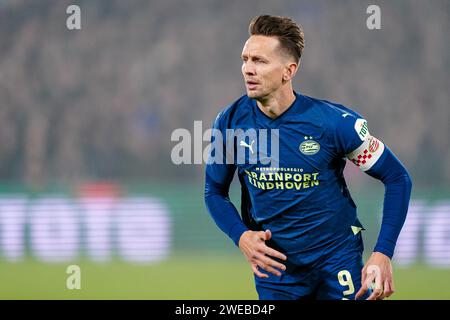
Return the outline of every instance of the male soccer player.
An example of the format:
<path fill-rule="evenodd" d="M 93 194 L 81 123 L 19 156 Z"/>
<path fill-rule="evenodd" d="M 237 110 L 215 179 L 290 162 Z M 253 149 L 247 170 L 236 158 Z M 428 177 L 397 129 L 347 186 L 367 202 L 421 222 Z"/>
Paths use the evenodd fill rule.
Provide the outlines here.
<path fill-rule="evenodd" d="M 260 299 L 382 299 L 391 295 L 394 291 L 391 261 L 397 239 L 406 217 L 411 190 L 411 179 L 404 167 L 385 144 L 369 133 L 366 120 L 357 113 L 341 105 L 303 95 L 293 90 L 292 80 L 297 71 L 304 46 L 304 35 L 301 27 L 289 18 L 265 15 L 252 19 L 249 28 L 250 36 L 242 50 L 242 71 L 247 93 L 219 114 L 214 123 L 214 129 L 222 133 L 223 140 L 213 137 L 211 157 L 217 159 L 223 151 L 223 161 L 209 161 L 206 167 L 205 200 L 209 212 L 221 230 L 231 238 L 248 260 L 255 275 L 255 284 Z M 360 230 L 364 229 L 356 216 L 356 207 L 349 193 L 343 175 L 346 157 L 368 174 L 384 183 L 385 191 L 382 225 L 374 251 L 364 266 L 362 260 L 363 244 Z M 256 161 L 252 161 L 261 142 L 248 135 L 228 134 L 233 130 L 268 130 L 278 138 L 278 157 L 274 163 L 265 161 L 276 151 L 260 152 Z M 242 220 L 228 196 L 229 187 L 237 168 L 242 190 Z M 237 160 L 236 151 L 244 151 L 244 161 Z M 272 149 L 276 143 L 270 142 Z"/>

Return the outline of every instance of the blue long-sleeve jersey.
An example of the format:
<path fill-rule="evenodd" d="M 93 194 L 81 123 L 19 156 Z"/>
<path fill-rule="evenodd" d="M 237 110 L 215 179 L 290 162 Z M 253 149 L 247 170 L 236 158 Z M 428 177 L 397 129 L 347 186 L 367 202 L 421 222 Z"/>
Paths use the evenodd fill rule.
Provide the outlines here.
<path fill-rule="evenodd" d="M 296 101 L 282 114 L 274 119 L 267 116 L 257 107 L 256 100 L 243 96 L 219 114 L 214 123 L 210 159 L 206 167 L 205 200 L 209 212 L 219 227 L 237 244 L 242 233 L 249 229 L 258 230 L 270 229 L 272 233 L 272 245 L 300 264 L 310 263 L 332 250 L 348 235 L 349 230 L 356 232 L 362 228 L 356 213 L 356 207 L 347 188 L 343 174 L 347 158 L 371 176 L 381 180 L 386 186 L 382 226 L 375 250 L 392 257 L 397 239 L 406 216 L 411 189 L 411 179 L 402 164 L 382 142 L 370 135 L 366 120 L 355 112 L 341 105 L 295 93 Z M 242 219 L 228 196 L 228 190 L 236 170 L 242 187 Z"/>

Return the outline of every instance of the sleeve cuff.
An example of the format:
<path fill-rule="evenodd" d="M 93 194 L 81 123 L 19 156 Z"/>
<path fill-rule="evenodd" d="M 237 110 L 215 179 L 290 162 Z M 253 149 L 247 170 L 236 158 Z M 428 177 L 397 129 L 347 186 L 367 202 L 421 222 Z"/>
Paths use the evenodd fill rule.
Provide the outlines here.
<path fill-rule="evenodd" d="M 391 259 L 392 259 L 394 251 L 393 249 L 387 248 L 379 244 L 377 244 L 374 249 L 373 251 L 382 253 L 387 256 Z"/>
<path fill-rule="evenodd" d="M 229 233 L 229 237 L 232 239 L 236 246 L 239 246 L 239 242 L 240 238 L 245 231 L 248 231 L 248 228 L 242 223 L 236 223 L 231 229 Z"/>

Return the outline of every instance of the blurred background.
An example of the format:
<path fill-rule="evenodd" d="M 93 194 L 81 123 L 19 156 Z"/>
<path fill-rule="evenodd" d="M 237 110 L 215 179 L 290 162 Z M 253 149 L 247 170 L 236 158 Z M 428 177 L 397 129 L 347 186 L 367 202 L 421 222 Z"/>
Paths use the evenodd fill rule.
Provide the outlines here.
<path fill-rule="evenodd" d="M 203 201 L 204 164 L 173 164 L 171 154 L 178 141 L 171 139 L 174 130 L 184 128 L 190 132 L 192 150 L 207 148 L 201 134 L 209 128 L 217 113 L 244 93 L 240 56 L 250 19 L 259 14 L 288 15 L 304 27 L 306 46 L 294 85 L 296 90 L 304 94 L 344 104 L 361 114 L 368 120 L 370 132 L 388 144 L 410 171 L 414 185 L 408 217 L 400 237 L 394 258 L 395 299 L 450 299 L 450 51 L 449 40 L 450 2 L 446 0 L 422 1 L 409 0 L 390 1 L 330 0 L 308 1 L 134 0 L 126 1 L 0 0 L 0 299 L 257 299 L 251 269 L 237 248 L 215 225 L 205 209 Z M 344 173 L 366 229 L 363 234 L 367 256 L 373 248 L 380 227 L 384 187 L 349 163 Z M 373 3 L 381 8 L 381 30 L 369 30 L 365 24 L 369 16 L 365 9 Z M 67 289 L 67 267 L 75 264 L 81 269 L 81 290 Z M 71 15 L 66 10 L 72 3 L 80 7 L 81 29 L 69 30 L 65 24 Z M 230 196 L 239 208 L 239 187 L 234 183 Z M 194 133 L 194 121 L 202 121 L 202 131 Z"/>

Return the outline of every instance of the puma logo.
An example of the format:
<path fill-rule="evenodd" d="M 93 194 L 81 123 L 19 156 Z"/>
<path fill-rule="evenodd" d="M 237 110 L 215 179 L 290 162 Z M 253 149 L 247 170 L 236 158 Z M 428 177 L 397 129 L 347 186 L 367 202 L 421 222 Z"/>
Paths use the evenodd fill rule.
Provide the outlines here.
<path fill-rule="evenodd" d="M 253 140 L 250 145 L 245 142 L 246 141 L 241 140 L 240 142 L 240 146 L 242 146 L 250 149 L 251 154 L 255 153 L 253 151 L 253 145 L 255 141 Z"/>

